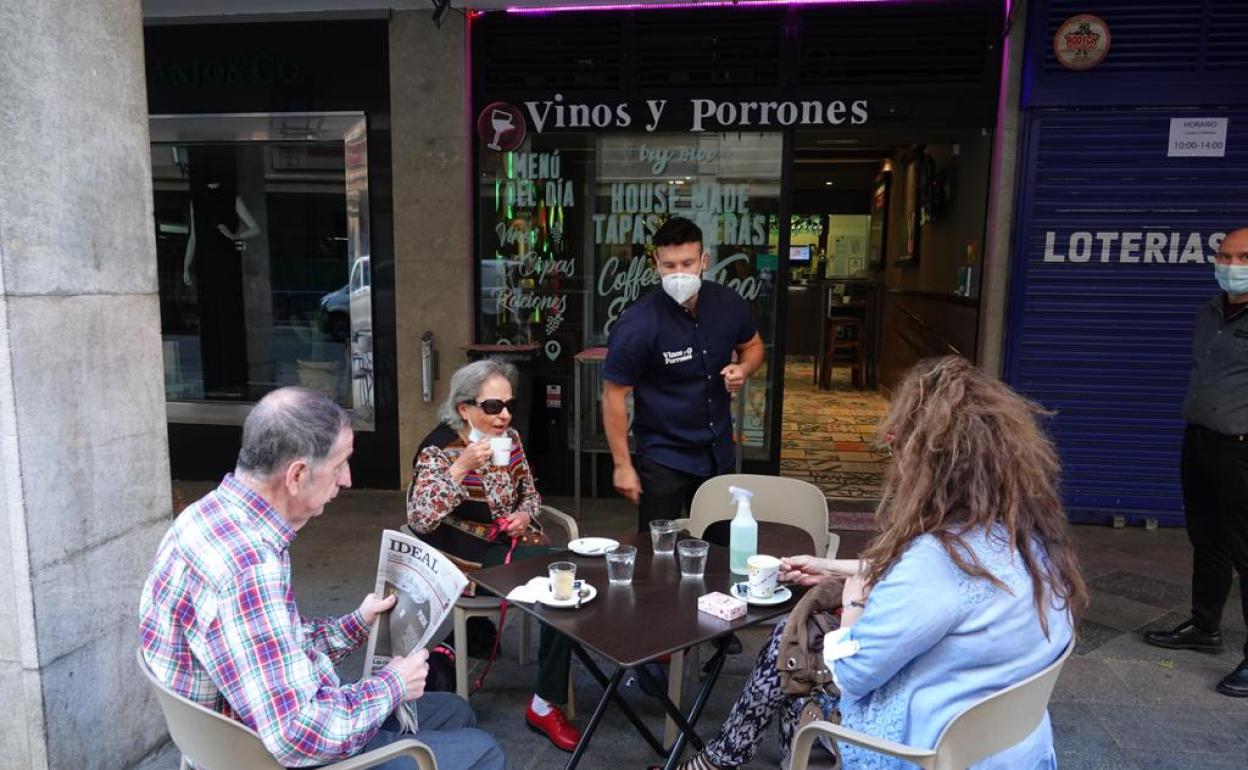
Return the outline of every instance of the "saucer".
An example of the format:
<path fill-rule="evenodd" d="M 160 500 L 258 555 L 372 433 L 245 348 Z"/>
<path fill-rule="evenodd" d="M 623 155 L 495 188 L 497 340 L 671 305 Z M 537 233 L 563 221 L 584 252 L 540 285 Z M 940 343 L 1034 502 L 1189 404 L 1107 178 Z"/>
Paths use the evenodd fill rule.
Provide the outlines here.
<path fill-rule="evenodd" d="M 577 602 L 577 596 L 575 595 L 565 600 L 560 600 L 554 599 L 549 589 L 549 583 L 547 579 L 544 593 L 539 587 L 539 593 L 536 601 L 553 608 L 572 608 L 576 606 Z M 575 584 L 577 590 L 584 589 L 588 591 L 587 595 L 580 600 L 582 605 L 591 601 L 596 597 L 597 591 L 595 587 L 581 580 L 577 580 Z"/>
<path fill-rule="evenodd" d="M 748 581 L 741 581 L 733 585 L 730 595 L 743 600 L 752 605 L 767 606 L 781 604 L 792 598 L 792 592 L 787 586 L 778 586 L 772 596 L 766 599 L 755 597 L 749 594 Z"/>
<path fill-rule="evenodd" d="M 613 539 L 602 537 L 584 537 L 573 540 L 568 543 L 568 549 L 579 555 L 591 557 L 604 555 L 607 549 L 619 545 L 618 541 Z"/>

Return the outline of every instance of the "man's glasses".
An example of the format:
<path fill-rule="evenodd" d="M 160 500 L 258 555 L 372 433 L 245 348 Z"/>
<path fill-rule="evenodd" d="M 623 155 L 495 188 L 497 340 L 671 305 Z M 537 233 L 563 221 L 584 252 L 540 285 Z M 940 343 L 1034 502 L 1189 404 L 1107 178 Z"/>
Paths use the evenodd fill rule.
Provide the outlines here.
<path fill-rule="evenodd" d="M 509 413 L 514 415 L 517 407 L 517 399 L 513 398 L 505 401 L 501 399 L 488 399 L 480 401 L 474 400 L 467 400 L 462 403 L 479 407 L 486 415 L 496 415 L 502 412 L 505 407 Z"/>

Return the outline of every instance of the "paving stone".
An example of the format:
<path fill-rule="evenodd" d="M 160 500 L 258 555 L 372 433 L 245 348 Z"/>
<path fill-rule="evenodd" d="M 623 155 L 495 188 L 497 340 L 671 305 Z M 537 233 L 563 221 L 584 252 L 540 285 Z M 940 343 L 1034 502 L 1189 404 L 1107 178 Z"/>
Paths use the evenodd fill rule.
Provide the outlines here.
<path fill-rule="evenodd" d="M 1083 618 L 1122 631 L 1133 631 L 1165 615 L 1167 611 L 1154 605 L 1139 602 L 1094 588 L 1091 592 L 1091 603 Z"/>
<path fill-rule="evenodd" d="M 1127 756 L 1132 757 L 1139 767 L 1155 770 L 1242 770 L 1248 763 L 1248 759 L 1235 755 L 1228 756 L 1199 753 L 1182 753 L 1174 754 L 1150 750 L 1126 751 Z"/>
<path fill-rule="evenodd" d="M 1096 708 L 1086 704 L 1064 703 L 1050 703 L 1049 712 L 1054 734 L 1054 745 L 1059 767 L 1065 770 L 1073 768 L 1080 770 L 1132 770 L 1140 766 L 1115 743 L 1113 738 L 1096 717 Z"/>
<path fill-rule="evenodd" d="M 1084 656 L 1073 654 L 1063 667 L 1051 698 L 1052 703 L 1112 704 L 1129 702 L 1130 693 L 1126 685 L 1099 654 Z"/>
<path fill-rule="evenodd" d="M 1195 665 L 1163 656 L 1152 662 L 1106 659 L 1106 665 L 1123 681 L 1129 702 L 1142 705 L 1168 706 L 1178 709 L 1209 709 L 1217 711 L 1248 712 L 1248 703 L 1226 697 L 1216 692 L 1215 685 L 1231 668 L 1212 665 Z"/>
<path fill-rule="evenodd" d="M 1119 570 L 1100 576 L 1091 582 L 1091 588 L 1138 602 L 1168 609 L 1189 605 L 1190 593 L 1187 588 L 1177 586 L 1172 583 L 1143 575 Z"/>
<path fill-rule="evenodd" d="M 1248 756 L 1248 735 L 1227 730 L 1210 729 L 1210 724 L 1219 725 L 1216 710 L 1195 708 L 1176 708 L 1172 705 L 1143 706 L 1121 705 L 1115 708 L 1101 710 L 1097 716 L 1118 745 L 1124 749 L 1154 752 L 1159 756 L 1171 756 L 1182 753 L 1196 753 L 1220 756 L 1237 756 L 1241 758 Z"/>
<path fill-rule="evenodd" d="M 1083 618 L 1079 625 L 1075 654 L 1085 655 L 1095 650 L 1104 644 L 1118 637 L 1122 631 Z"/>

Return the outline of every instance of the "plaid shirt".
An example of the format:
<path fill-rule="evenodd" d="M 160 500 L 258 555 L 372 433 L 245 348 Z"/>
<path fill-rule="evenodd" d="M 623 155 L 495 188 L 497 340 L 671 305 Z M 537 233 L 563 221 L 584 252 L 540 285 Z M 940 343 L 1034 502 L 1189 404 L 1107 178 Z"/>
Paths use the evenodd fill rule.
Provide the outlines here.
<path fill-rule="evenodd" d="M 279 763 L 292 767 L 319 765 L 359 753 L 402 699 L 405 689 L 398 675 L 386 669 L 355 684 L 341 685 L 332 664 L 366 641 L 368 631 L 358 610 L 341 618 L 305 619 L 299 615 L 291 585 L 288 547 L 297 534 L 265 500 L 228 474 L 217 489 L 183 511 L 164 538 L 140 600 L 140 637 L 145 659 L 157 677 L 184 696 L 238 720 L 255 730 Z"/>

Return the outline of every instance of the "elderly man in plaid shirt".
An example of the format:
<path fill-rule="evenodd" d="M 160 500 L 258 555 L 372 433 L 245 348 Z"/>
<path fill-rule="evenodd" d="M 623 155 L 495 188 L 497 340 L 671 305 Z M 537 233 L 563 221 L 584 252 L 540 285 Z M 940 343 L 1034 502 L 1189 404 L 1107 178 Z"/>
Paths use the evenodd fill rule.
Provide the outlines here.
<path fill-rule="evenodd" d="M 490 735 L 475 728 L 475 717 L 467 703 L 450 693 L 423 693 L 428 669 L 426 649 L 392 660 L 385 669 L 354 684 L 341 684 L 332 664 L 366 641 L 372 620 L 392 607 L 396 598 L 365 597 L 358 610 L 341 618 L 305 619 L 298 613 L 290 578 L 289 546 L 299 530 L 352 481 L 348 461 L 354 447 L 349 415 L 320 393 L 300 388 L 282 388 L 264 397 L 246 418 L 236 472 L 226 476 L 218 488 L 182 512 L 164 538 L 141 597 L 141 646 L 150 669 L 176 692 L 253 727 L 281 765 L 306 768 L 340 760 L 400 738 L 393 712 L 400 703 L 417 699 L 418 738 L 431 747 L 441 768 L 452 770 L 496 770 L 507 766 L 502 750 Z M 384 764 L 387 770 L 416 768 L 409 758 Z"/>

